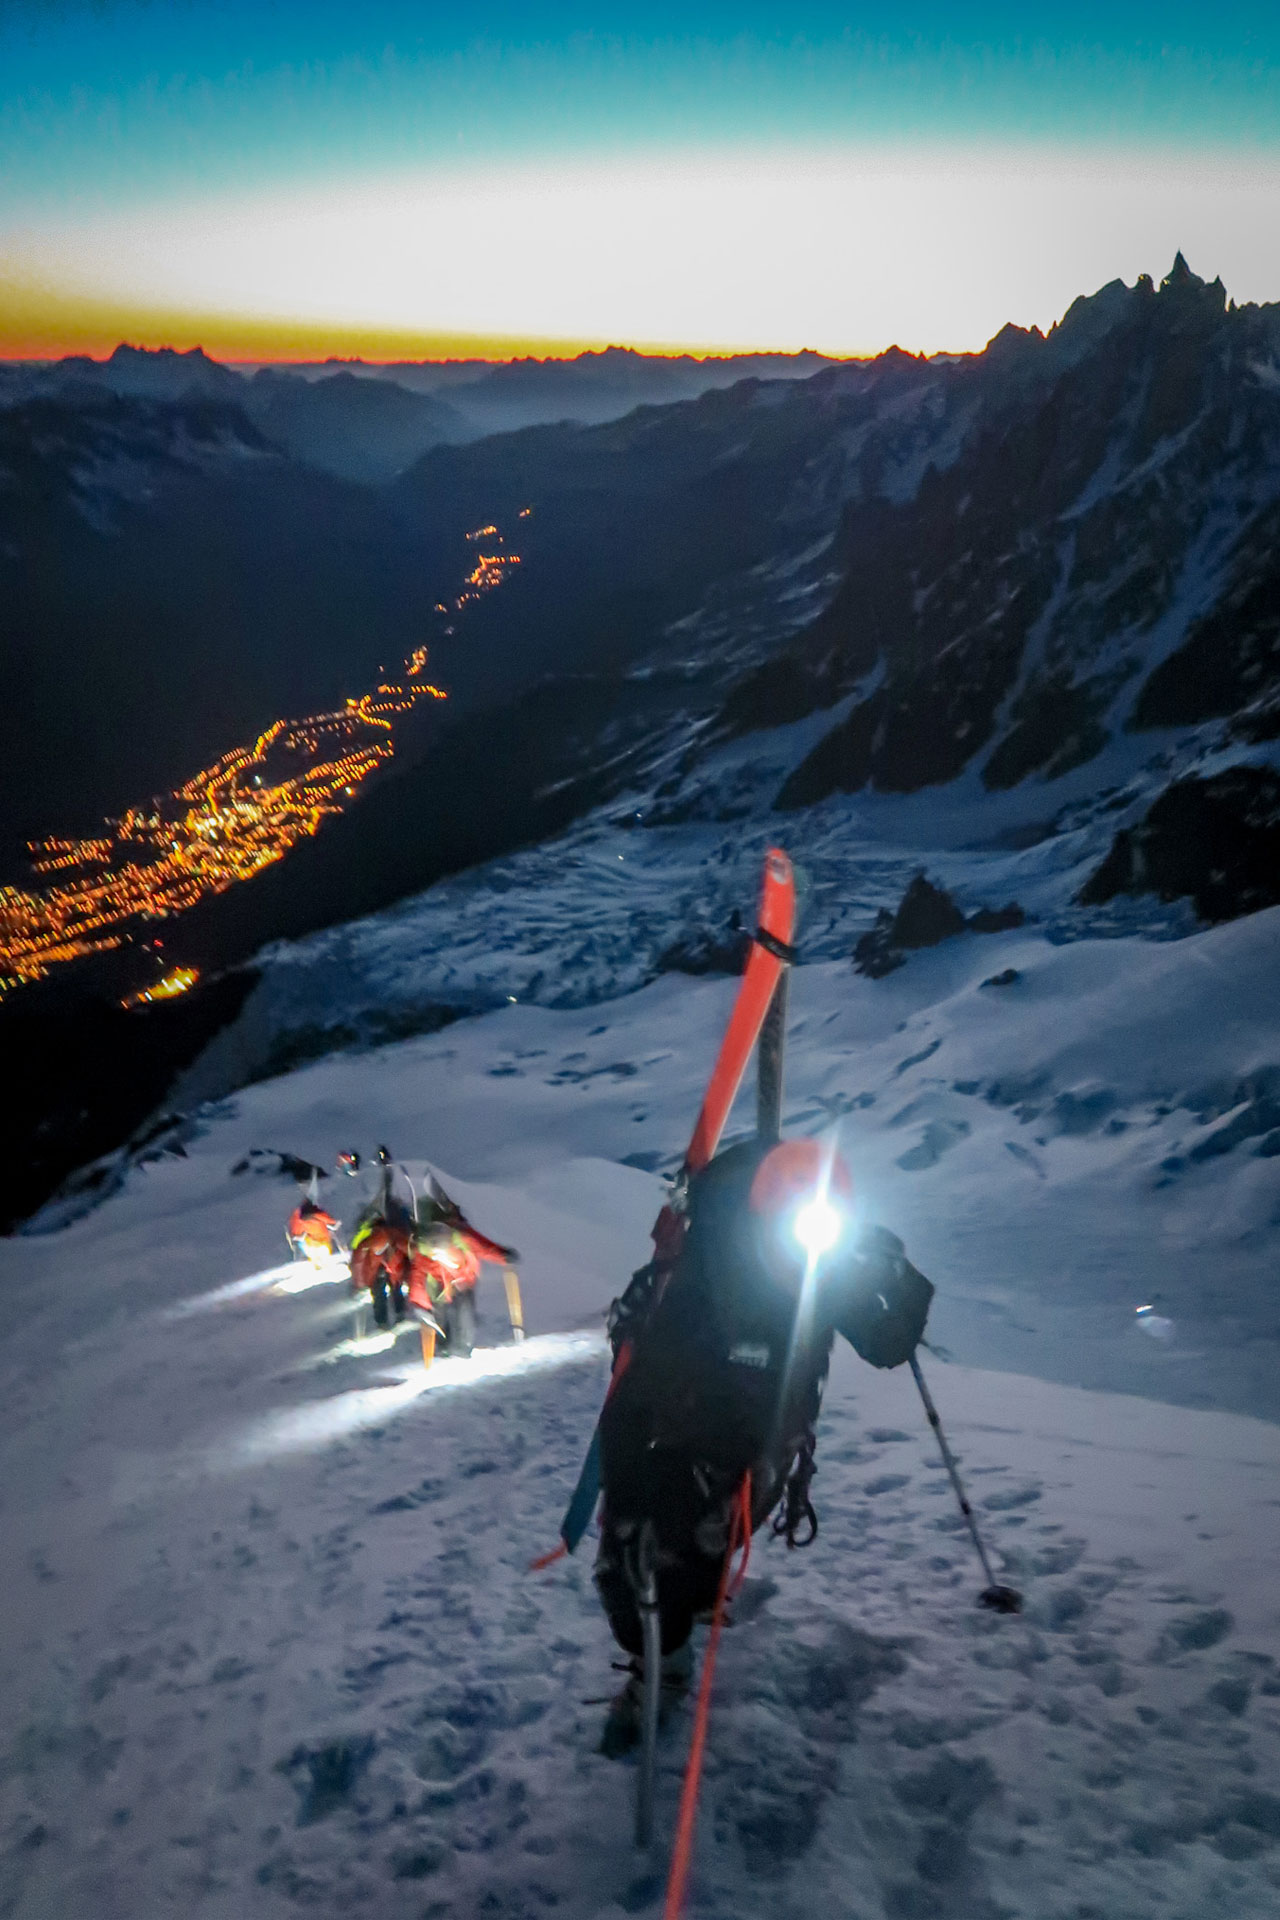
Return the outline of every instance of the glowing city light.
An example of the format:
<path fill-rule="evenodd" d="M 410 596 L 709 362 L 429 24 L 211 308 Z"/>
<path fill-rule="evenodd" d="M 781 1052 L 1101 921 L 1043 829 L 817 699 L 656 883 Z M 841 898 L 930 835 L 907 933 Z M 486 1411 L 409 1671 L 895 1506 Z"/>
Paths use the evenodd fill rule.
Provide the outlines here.
<path fill-rule="evenodd" d="M 425 701 L 445 701 L 447 693 L 425 679 L 428 649 L 420 645 L 408 656 L 401 681 L 379 680 L 372 691 L 349 697 L 339 710 L 273 723 L 250 745 L 235 747 L 168 795 L 105 822 L 106 833 L 83 839 L 53 839 L 29 844 L 34 876 L 66 876 L 42 891 L 0 886 L 0 998 L 13 988 L 41 979 L 59 964 L 119 948 L 150 923 L 180 914 L 279 861 L 302 838 L 314 835 L 328 817 L 338 814 L 394 755 L 394 724 Z M 441 604 L 437 611 L 453 614 L 498 587 L 521 562 L 492 524 L 467 532 L 468 543 L 484 542 L 451 609 Z M 172 999 L 196 983 L 198 970 L 179 967 L 120 1003 L 132 1008 Z"/>
<path fill-rule="evenodd" d="M 124 1008 L 132 1008 L 173 998 L 189 990 L 199 977 L 199 968 L 179 968 L 171 971 L 152 987 L 141 990 L 122 999 L 120 1003 Z"/>

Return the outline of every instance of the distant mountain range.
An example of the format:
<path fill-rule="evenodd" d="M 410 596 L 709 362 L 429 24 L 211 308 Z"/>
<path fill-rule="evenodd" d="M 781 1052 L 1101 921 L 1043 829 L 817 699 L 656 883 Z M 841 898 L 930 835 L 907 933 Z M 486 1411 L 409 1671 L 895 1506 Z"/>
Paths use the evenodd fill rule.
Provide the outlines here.
<path fill-rule="evenodd" d="M 434 391 L 410 392 L 411 370 L 238 374 L 197 356 L 114 354 L 110 374 L 9 368 L 0 424 L 0 605 L 14 746 L 7 758 L 4 813 L 42 830 L 161 786 L 281 710 L 305 710 L 424 637 L 453 699 L 429 744 L 278 865 L 198 908 L 173 928 L 173 945 L 209 973 L 248 960 L 268 939 L 295 938 L 392 904 L 455 872 L 595 817 L 662 826 L 763 821 L 797 842 L 852 797 L 911 796 L 954 837 L 1050 834 L 1085 817 L 1116 846 L 1092 898 L 1150 889 L 1219 919 L 1280 897 L 1280 807 L 1270 770 L 1280 751 L 1280 307 L 1236 306 L 1178 258 L 1164 282 L 1115 283 L 1076 303 L 1048 334 L 1008 327 L 980 354 L 763 369 L 665 405 L 647 403 L 599 424 L 554 422 L 440 444 L 378 484 L 320 470 L 298 437 L 352 407 L 475 408 L 475 389 L 589 397 L 734 366 L 614 354 L 443 375 Z M 445 637 L 430 610 L 457 579 L 467 528 L 510 523 L 523 507 L 520 570 Z M 1243 866 L 1221 857 L 1233 834 L 1248 842 Z"/>
<path fill-rule="evenodd" d="M 425 640 L 451 652 L 431 609 L 449 598 L 472 563 L 463 534 L 527 504 L 526 486 L 567 495 L 568 528 L 548 514 L 545 539 L 560 541 L 569 578 L 553 565 L 532 590 L 537 633 L 492 659 L 482 637 L 457 644 L 438 671 L 462 706 L 481 687 L 512 690 L 544 666 L 581 664 L 571 627 L 590 651 L 599 636 L 587 595 L 596 592 L 628 633 L 641 618 L 635 592 L 617 584 L 636 574 L 634 540 L 596 540 L 610 482 L 629 462 L 627 435 L 610 453 L 565 426 L 508 453 L 446 456 L 417 479 L 391 483 L 440 442 L 472 443 L 504 421 L 611 418 L 644 400 L 723 387 L 762 365 L 797 380 L 823 362 L 815 355 L 666 360 L 614 349 L 567 362 L 449 363 L 395 369 L 406 378 L 478 396 L 474 417 L 379 370 L 233 371 L 202 354 L 120 347 L 103 363 L 77 357 L 46 365 L 0 365 L 0 625 L 12 742 L 0 762 L 0 879 L 19 875 L 24 841 L 50 833 L 93 831 L 103 816 L 169 787 L 280 716 L 317 710 L 363 688 Z M 660 457 L 678 469 L 680 425 L 659 432 Z M 583 482 L 564 471 L 565 449 L 579 447 L 592 472 Z M 669 555 L 659 552 L 639 565 L 646 578 L 663 579 Z"/>
<path fill-rule="evenodd" d="M 320 472 L 297 448 L 304 431 L 356 438 L 342 423 L 344 407 L 452 405 L 474 388 L 579 396 L 730 374 L 745 362 L 657 361 L 615 350 L 569 362 L 519 362 L 452 384 L 448 403 L 361 376 L 240 375 L 195 354 L 116 352 L 108 363 L 5 370 L 11 404 L 0 410 L 0 595 L 19 745 L 5 772 L 4 815 L 34 830 L 160 786 L 280 711 L 307 710 L 428 636 L 431 608 L 457 578 L 465 529 L 533 509 L 520 576 L 474 612 L 465 635 L 439 639 L 438 672 L 466 714 L 552 675 L 609 675 L 647 661 L 620 701 L 626 711 L 706 703 L 713 737 L 831 711 L 831 724 L 773 797 L 786 809 L 865 787 L 907 792 L 975 770 L 988 791 L 1064 774 L 1122 735 L 1230 718 L 1241 737 L 1271 737 L 1280 628 L 1280 309 L 1232 306 L 1178 260 L 1163 285 L 1115 283 L 1077 302 L 1047 337 L 1008 326 L 982 354 L 924 360 L 897 352 L 788 379 L 752 377 L 597 426 L 547 425 L 430 450 L 395 480 L 371 489 Z M 560 751 L 554 726 L 537 757 Z M 588 767 L 596 748 L 573 733 Z"/>
<path fill-rule="evenodd" d="M 100 394 L 156 402 L 213 401 L 236 407 L 283 452 L 302 463 L 353 480 L 377 484 L 404 470 L 430 447 L 557 421 L 599 425 L 643 405 L 665 405 L 735 384 L 743 378 L 802 379 L 833 362 L 814 352 L 707 357 L 650 355 L 614 347 L 565 360 L 525 358 L 509 362 L 455 361 L 371 365 L 358 361 L 289 366 L 231 367 L 215 361 L 201 351 L 145 350 L 121 343 L 104 362 L 77 355 L 47 363 L 0 363 L 0 408 L 42 398 L 76 403 Z"/>

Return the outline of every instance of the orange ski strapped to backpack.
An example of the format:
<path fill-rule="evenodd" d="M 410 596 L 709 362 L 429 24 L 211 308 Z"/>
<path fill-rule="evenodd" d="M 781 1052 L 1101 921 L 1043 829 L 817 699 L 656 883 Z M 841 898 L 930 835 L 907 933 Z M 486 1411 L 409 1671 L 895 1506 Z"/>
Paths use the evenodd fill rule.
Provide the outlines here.
<path fill-rule="evenodd" d="M 793 868 L 786 852 L 772 847 L 765 856 L 759 919 L 730 1019 L 714 1065 L 677 1184 L 677 1196 L 689 1176 L 702 1171 L 714 1154 L 781 977 L 797 956 L 792 943 L 795 928 L 796 898 Z M 562 1547 L 534 1563 L 532 1571 L 575 1550 L 597 1507 L 600 1485 L 600 1439 L 598 1422 L 560 1530 Z M 667 1273 L 673 1268 L 683 1245 L 685 1218 L 678 1204 L 666 1203 L 660 1211 L 652 1231 L 657 1269 Z M 616 1353 L 605 1405 L 631 1360 L 631 1343 L 624 1340 Z"/>

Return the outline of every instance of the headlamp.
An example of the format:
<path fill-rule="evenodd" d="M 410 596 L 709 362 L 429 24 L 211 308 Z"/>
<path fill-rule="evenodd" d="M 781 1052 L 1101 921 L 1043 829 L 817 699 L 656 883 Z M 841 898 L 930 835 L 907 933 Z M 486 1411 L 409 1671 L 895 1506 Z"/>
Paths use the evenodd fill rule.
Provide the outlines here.
<path fill-rule="evenodd" d="M 792 1231 L 810 1259 L 817 1259 L 832 1249 L 840 1238 L 844 1223 L 842 1214 L 825 1195 L 820 1194 L 799 1207 L 792 1220 Z"/>

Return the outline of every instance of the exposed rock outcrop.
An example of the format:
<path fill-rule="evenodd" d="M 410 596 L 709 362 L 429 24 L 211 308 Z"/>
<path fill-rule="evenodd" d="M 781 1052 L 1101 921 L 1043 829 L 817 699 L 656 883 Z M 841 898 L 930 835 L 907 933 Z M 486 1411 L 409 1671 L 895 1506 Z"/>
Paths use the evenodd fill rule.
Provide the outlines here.
<path fill-rule="evenodd" d="M 979 397 L 969 435 L 935 455 L 910 497 L 851 500 L 837 545 L 845 574 L 823 614 L 790 644 L 790 656 L 808 670 L 788 679 L 777 661 L 769 669 L 790 713 L 816 676 L 832 700 L 869 680 L 866 692 L 789 775 L 777 798 L 782 809 L 802 808 L 837 792 L 909 792 L 951 781 L 976 760 L 986 787 L 1005 790 L 1034 775 L 1051 780 L 1095 757 L 1118 726 L 1148 728 L 1234 715 L 1280 683 L 1280 577 L 1273 559 L 1280 530 L 1280 345 L 1274 308 L 1228 307 L 1221 282 L 1204 283 L 1179 255 L 1163 284 L 1107 287 L 1045 339 L 1006 330 L 986 351 L 1005 376 L 1000 394 Z"/>
<path fill-rule="evenodd" d="M 949 894 L 929 881 L 923 870 L 912 878 L 895 913 L 881 908 L 874 927 L 859 938 L 854 951 L 855 970 L 870 978 L 880 978 L 904 964 L 907 951 L 931 947 L 962 932 L 996 932 L 1015 928 L 1025 922 L 1024 910 L 1014 902 L 995 910 L 983 907 L 967 918 Z"/>
<path fill-rule="evenodd" d="M 1166 902 L 1189 896 L 1201 920 L 1218 923 L 1280 903 L 1280 774 L 1267 767 L 1239 766 L 1206 780 L 1192 778 L 1174 783 L 1159 796 L 1140 823 L 1118 831 L 1108 855 L 1078 895 L 1082 905 L 1102 904 L 1120 895 L 1156 894 Z"/>

